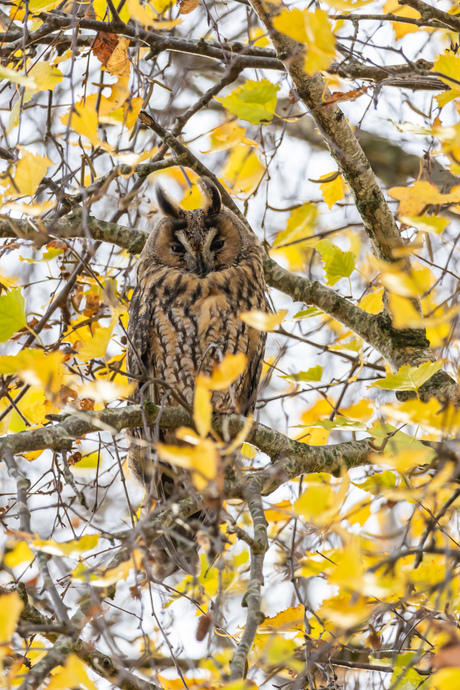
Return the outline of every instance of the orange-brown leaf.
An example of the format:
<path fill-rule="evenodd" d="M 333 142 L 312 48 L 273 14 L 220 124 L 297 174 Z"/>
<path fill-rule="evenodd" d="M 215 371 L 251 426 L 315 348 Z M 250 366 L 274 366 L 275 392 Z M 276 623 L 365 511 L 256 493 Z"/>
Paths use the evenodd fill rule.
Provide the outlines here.
<path fill-rule="evenodd" d="M 97 35 L 92 47 L 92 51 L 102 64 L 107 67 L 108 62 L 118 44 L 119 40 L 118 35 L 101 32 L 97 34 Z"/>
<path fill-rule="evenodd" d="M 179 0 L 179 13 L 182 14 L 186 14 L 190 13 L 197 8 L 199 4 L 199 0 Z"/>

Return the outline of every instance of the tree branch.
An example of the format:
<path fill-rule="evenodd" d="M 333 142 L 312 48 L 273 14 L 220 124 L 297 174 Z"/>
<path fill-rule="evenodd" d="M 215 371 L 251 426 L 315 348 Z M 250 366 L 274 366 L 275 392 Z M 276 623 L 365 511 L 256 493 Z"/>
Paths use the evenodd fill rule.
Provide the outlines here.
<path fill-rule="evenodd" d="M 143 411 L 140 405 L 133 405 L 120 409 L 109 408 L 102 411 L 92 412 L 76 411 L 70 415 L 65 415 L 61 422 L 0 438 L 0 458 L 7 454 L 21 454 L 32 450 L 49 449 L 69 449 L 73 441 L 89 433 L 105 431 L 114 435 L 125 429 L 143 426 L 144 414 L 146 423 L 152 427 L 157 421 L 162 429 L 173 429 L 182 426 L 193 426 L 193 420 L 187 411 L 179 407 L 169 407 L 161 408 L 151 403 L 146 403 Z M 283 461 L 274 470 L 264 474 L 258 472 L 256 476 L 264 476 L 264 490 L 270 492 L 289 479 L 306 472 L 329 471 L 333 473 L 338 472 L 343 466 L 352 467 L 364 464 L 369 450 L 368 441 L 362 441 L 332 445 L 325 447 L 310 446 L 292 439 L 260 423 L 254 423 L 247 440 L 274 460 Z M 244 417 L 235 414 L 222 417 L 216 417 L 213 422 L 213 429 L 222 434 L 224 425 L 231 437 L 235 437 L 243 428 L 246 421 Z M 234 481 L 229 485 L 228 490 L 243 498 L 242 487 Z M 277 480 L 275 475 L 282 467 L 285 478 Z"/>
<path fill-rule="evenodd" d="M 300 98 L 309 109 L 319 128 L 333 157 L 352 191 L 357 209 L 361 216 L 372 247 L 375 254 L 379 259 L 389 262 L 394 261 L 393 250 L 401 245 L 401 238 L 392 214 L 375 178 L 369 163 L 358 141 L 351 130 L 341 109 L 335 104 L 326 105 L 324 99 L 330 95 L 321 74 L 307 75 L 304 70 L 304 49 L 302 45 L 274 29 L 272 20 L 285 6 L 281 4 L 271 5 L 263 4 L 261 0 L 251 0 L 251 5 L 269 33 L 275 47 L 278 57 L 285 65 L 291 77 Z"/>
<path fill-rule="evenodd" d="M 261 589 L 263 585 L 263 569 L 264 557 L 268 547 L 267 523 L 261 496 L 259 482 L 252 478 L 246 483 L 245 496 L 252 519 L 254 531 L 254 538 L 250 548 L 251 554 L 251 563 L 248 587 L 241 605 L 247 607 L 247 616 L 243 634 L 230 665 L 230 681 L 234 681 L 245 677 L 245 670 L 248 656 L 255 638 L 258 625 L 263 621 L 265 617 L 261 610 Z"/>
<path fill-rule="evenodd" d="M 295 301 L 314 306 L 328 314 L 364 340 L 380 353 L 394 370 L 398 370 L 404 363 L 416 366 L 433 359 L 432 351 L 423 330 L 393 328 L 390 318 L 384 314 L 371 315 L 358 307 L 332 289 L 321 284 L 290 272 L 280 266 L 273 260 L 267 257 L 264 264 L 265 276 L 268 285 L 275 288 L 288 295 Z M 140 253 L 148 236 L 145 232 L 83 215 L 79 208 L 70 214 L 55 221 L 35 221 L 33 226 L 29 221 L 17 220 L 6 217 L 0 218 L 0 237 L 7 238 L 15 237 L 33 240 L 39 245 L 49 241 L 50 235 L 64 238 L 87 237 L 89 231 L 94 240 L 110 242 L 127 250 L 132 253 Z M 459 393 L 458 385 L 445 372 L 439 372 L 419 390 L 422 400 L 434 396 L 443 401 L 447 399 L 457 400 Z M 209 174 L 208 168 L 204 168 L 199 174 Z M 232 199 L 232 207 L 236 207 Z M 187 166 L 190 160 L 187 156 Z"/>
<path fill-rule="evenodd" d="M 80 637 L 69 642 L 67 653 L 74 653 L 96 673 L 116 685 L 122 690 L 161 690 L 161 688 L 151 683 L 148 683 L 137 677 L 118 664 L 109 656 L 95 649 L 93 645 L 83 641 Z M 25 604 L 20 616 L 20 620 L 42 628 L 40 634 L 53 643 L 58 639 L 58 633 L 54 631 L 57 627 L 54 621 L 40 612 L 37 608 L 30 604 L 26 589 L 23 583 L 19 582 L 0 588 L 0 594 L 9 593 L 16 590 Z"/>

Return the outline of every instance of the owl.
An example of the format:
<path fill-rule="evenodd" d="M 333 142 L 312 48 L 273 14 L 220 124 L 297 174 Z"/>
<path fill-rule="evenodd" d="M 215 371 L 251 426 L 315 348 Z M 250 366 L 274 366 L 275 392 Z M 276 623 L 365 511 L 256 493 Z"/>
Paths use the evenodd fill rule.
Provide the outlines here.
<path fill-rule="evenodd" d="M 263 270 L 263 250 L 257 238 L 233 212 L 223 206 L 219 190 L 211 180 L 204 178 L 199 182 L 205 198 L 203 208 L 191 211 L 184 210 L 161 189 L 157 189 L 158 204 L 161 212 L 139 258 L 137 269 L 137 284 L 129 306 L 127 369 L 139 381 L 135 397 L 140 404 L 148 400 L 158 405 L 192 405 L 197 374 L 210 375 L 215 364 L 228 354 L 242 353 L 246 356 L 247 368 L 233 385 L 231 391 L 213 392 L 212 405 L 215 412 L 248 414 L 255 406 L 265 347 L 266 334 L 251 328 L 238 317 L 242 312 L 256 310 L 268 311 Z M 147 503 L 159 510 L 180 499 L 193 489 L 188 471 L 159 462 L 154 451 L 156 442 L 177 443 L 173 431 L 141 428 L 131 431 L 128 461 L 132 473 L 147 488 Z M 200 512 L 156 541 L 152 551 L 154 574 L 163 578 L 179 568 L 195 574 L 198 560 L 195 538 L 198 527 L 206 522 L 206 515 Z"/>

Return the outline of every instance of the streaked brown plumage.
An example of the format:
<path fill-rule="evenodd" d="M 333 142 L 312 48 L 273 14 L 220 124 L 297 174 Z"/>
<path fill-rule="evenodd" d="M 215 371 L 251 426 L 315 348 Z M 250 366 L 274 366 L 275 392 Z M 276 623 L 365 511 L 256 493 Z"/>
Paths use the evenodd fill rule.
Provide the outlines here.
<path fill-rule="evenodd" d="M 137 397 L 139 401 L 151 400 L 157 404 L 178 405 L 177 395 L 192 405 L 196 378 L 199 373 L 210 375 L 214 365 L 227 354 L 244 353 L 247 359 L 247 369 L 233 385 L 233 395 L 227 391 L 215 392 L 212 399 L 213 409 L 222 413 L 236 411 L 246 414 L 254 408 L 264 355 L 265 335 L 246 325 L 238 316 L 242 311 L 267 310 L 263 269 L 263 250 L 256 237 L 235 214 L 221 205 L 220 193 L 213 183 L 207 179 L 200 182 L 206 197 L 205 208 L 192 211 L 184 211 L 159 188 L 158 199 L 163 216 L 159 217 L 140 256 L 137 271 L 137 285 L 131 301 L 128 334 L 128 371 L 151 382 L 138 385 Z M 128 460 L 131 470 L 161 506 L 184 495 L 191 488 L 188 472 L 172 468 L 155 460 L 151 441 L 156 441 L 153 429 L 148 439 L 145 429 L 133 430 Z M 205 518 L 201 514 L 190 518 L 191 528 L 185 525 L 171 537 L 163 537 L 156 545 L 153 554 L 157 576 L 165 576 L 180 567 L 188 571 L 195 571 L 197 558 L 195 545 L 189 546 L 196 532 L 192 525 Z M 174 443 L 174 432 L 166 432 L 159 438 Z"/>

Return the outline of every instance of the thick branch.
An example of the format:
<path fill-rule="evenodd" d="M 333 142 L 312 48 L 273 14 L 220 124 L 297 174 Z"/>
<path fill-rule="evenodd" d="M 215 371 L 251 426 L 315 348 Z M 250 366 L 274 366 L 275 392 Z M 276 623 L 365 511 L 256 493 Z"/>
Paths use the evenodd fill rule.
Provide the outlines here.
<path fill-rule="evenodd" d="M 432 6 L 426 3 L 422 0 L 400 0 L 400 5 L 407 5 L 420 12 L 421 18 L 425 23 L 432 24 L 433 20 L 435 20 L 445 27 L 450 28 L 457 32 L 460 32 L 460 19 L 457 15 L 448 13 Z"/>
<path fill-rule="evenodd" d="M 267 524 L 258 481 L 254 479 L 249 479 L 246 486 L 245 496 L 253 523 L 254 537 L 251 547 L 251 564 L 248 588 L 243 598 L 242 605 L 247 607 L 247 618 L 242 637 L 230 665 L 230 681 L 234 681 L 245 677 L 245 670 L 247 659 L 256 635 L 258 625 L 266 618 L 261 611 L 261 589 L 263 585 L 263 569 L 264 557 L 268 547 Z"/>
<path fill-rule="evenodd" d="M 393 261 L 393 250 L 401 245 L 401 238 L 392 214 L 376 180 L 366 156 L 348 124 L 342 110 L 335 104 L 325 105 L 324 99 L 330 95 L 323 79 L 319 72 L 311 76 L 304 72 L 304 47 L 273 28 L 272 17 L 282 9 L 282 5 L 270 6 L 273 11 L 268 11 L 261 0 L 251 0 L 252 7 L 269 32 L 278 56 L 284 63 L 292 79 L 300 98 L 308 108 L 320 129 L 332 156 L 336 161 L 353 194 L 357 208 L 361 216 L 375 255 L 384 261 Z"/>
<path fill-rule="evenodd" d="M 54 32 L 66 30 L 76 27 L 93 31 L 122 35 L 139 42 L 151 48 L 150 57 L 156 55 L 163 51 L 170 51 L 202 56 L 228 63 L 237 55 L 242 60 L 241 64 L 244 68 L 284 70 L 284 65 L 277 59 L 273 50 L 244 45 L 240 43 L 212 44 L 203 40 L 195 41 L 173 36 L 165 35 L 159 32 L 149 31 L 138 26 L 122 24 L 115 22 L 105 22 L 87 18 L 77 18 L 61 11 L 41 12 L 39 17 L 44 20 L 44 24 L 38 29 L 27 36 L 26 46 L 39 42 L 45 37 Z M 0 42 L 3 46 L 0 50 L 0 56 L 12 55 L 17 49 L 24 49 L 22 35 L 19 39 L 17 32 L 8 32 L 0 35 Z"/>
<path fill-rule="evenodd" d="M 89 433 L 100 431 L 106 431 L 115 435 L 124 429 L 142 427 L 145 420 L 150 427 L 159 419 L 160 428 L 170 429 L 182 426 L 193 426 L 192 417 L 181 407 L 167 407 L 163 409 L 151 403 L 145 403 L 144 415 L 140 405 L 133 405 L 120 409 L 108 409 L 98 412 L 75 412 L 65 417 L 62 422 L 0 438 L 0 458 L 6 453 L 18 454 L 46 448 L 56 449 L 69 448 L 73 440 L 80 438 Z M 367 442 L 363 441 L 333 445 L 324 448 L 308 445 L 294 440 L 262 424 L 255 424 L 246 439 L 273 459 L 283 459 L 283 464 L 267 474 L 257 474 L 263 476 L 265 490 L 270 492 L 287 480 L 306 472 L 329 471 L 334 473 L 340 470 L 342 466 L 352 467 L 364 464 L 369 450 Z M 233 438 L 244 427 L 245 419 L 238 415 L 225 416 L 225 428 Z M 238 483 L 227 487 L 231 494 L 244 495 Z M 217 432 L 222 432 L 223 418 L 215 418 L 213 425 Z M 284 477 L 277 482 L 275 474 L 283 467 Z"/>

